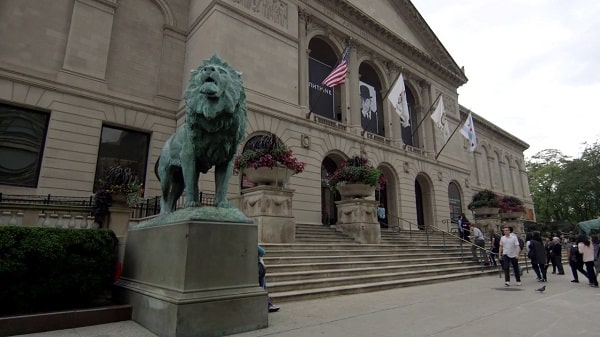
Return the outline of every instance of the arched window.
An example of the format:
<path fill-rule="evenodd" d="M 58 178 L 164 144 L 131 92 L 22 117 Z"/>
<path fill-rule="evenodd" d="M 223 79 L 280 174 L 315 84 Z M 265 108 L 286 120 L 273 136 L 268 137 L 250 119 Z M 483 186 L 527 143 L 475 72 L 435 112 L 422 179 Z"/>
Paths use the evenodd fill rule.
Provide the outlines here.
<path fill-rule="evenodd" d="M 361 102 L 361 127 L 366 131 L 381 136 L 385 136 L 385 128 L 383 108 L 383 103 L 381 93 L 381 83 L 379 77 L 372 66 L 364 62 L 359 66 L 359 74 L 360 80 L 359 91 Z"/>
<path fill-rule="evenodd" d="M 462 200 L 460 192 L 458 185 L 454 182 L 450 182 L 448 189 L 448 198 L 449 202 L 450 218 L 452 221 L 456 221 L 462 213 Z"/>
<path fill-rule="evenodd" d="M 312 113 L 334 120 L 342 121 L 341 102 L 341 94 L 340 85 L 332 88 L 321 85 L 321 83 L 339 62 L 342 56 L 337 56 L 332 47 L 321 38 L 316 37 L 310 40 L 309 45 L 310 52 L 309 57 L 309 108 Z"/>
<path fill-rule="evenodd" d="M 410 127 L 401 127 L 401 135 L 403 143 L 415 147 L 419 147 L 419 144 L 416 132 L 413 134 L 414 130 L 417 128 L 419 121 L 415 107 L 415 98 L 411 91 L 405 83 L 405 87 L 407 98 L 407 102 L 410 115 Z"/>

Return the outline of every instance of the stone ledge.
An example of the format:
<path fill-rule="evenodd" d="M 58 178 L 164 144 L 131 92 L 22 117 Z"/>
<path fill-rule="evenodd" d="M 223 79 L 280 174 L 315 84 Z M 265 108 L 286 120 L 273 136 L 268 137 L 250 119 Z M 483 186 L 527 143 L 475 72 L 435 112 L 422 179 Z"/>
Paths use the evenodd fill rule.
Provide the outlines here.
<path fill-rule="evenodd" d="M 108 306 L 86 309 L 82 309 L 14 316 L 0 317 L 0 336 L 6 336 L 35 333 L 47 331 L 66 329 L 131 320 L 132 314 L 132 305 L 112 305 Z"/>

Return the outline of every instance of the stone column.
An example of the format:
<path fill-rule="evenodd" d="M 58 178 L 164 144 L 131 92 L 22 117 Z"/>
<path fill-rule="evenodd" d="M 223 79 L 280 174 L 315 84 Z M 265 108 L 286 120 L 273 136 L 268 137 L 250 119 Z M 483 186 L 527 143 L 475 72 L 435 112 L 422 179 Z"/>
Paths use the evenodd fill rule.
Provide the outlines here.
<path fill-rule="evenodd" d="M 357 46 L 355 42 L 351 41 L 349 44 L 350 48 L 350 54 L 349 58 L 347 79 L 348 85 L 344 85 L 343 89 L 346 93 L 346 108 L 344 112 L 347 119 L 347 125 L 355 126 L 354 133 L 358 134 L 362 131 L 360 113 L 361 104 L 360 97 L 358 90 L 359 86 L 359 70 Z"/>
<path fill-rule="evenodd" d="M 357 242 L 368 244 L 379 244 L 381 240 L 380 226 L 377 220 L 376 211 L 378 202 L 374 200 L 368 200 L 360 198 L 336 201 L 338 212 L 338 222 L 336 226 L 336 230 L 353 237 Z"/>
<path fill-rule="evenodd" d="M 73 81 L 85 82 L 80 85 L 97 85 L 104 83 L 105 77 L 114 16 L 117 2 L 109 0 L 107 1 L 77 0 L 74 3 L 69 32 L 62 69 L 58 77 L 59 81 L 73 83 Z"/>
<path fill-rule="evenodd" d="M 308 43 L 306 33 L 306 26 L 309 19 L 309 14 L 301 10 L 298 12 L 298 22 L 299 42 L 298 46 L 299 68 L 299 72 L 298 76 L 299 82 L 299 100 L 298 104 L 304 111 L 308 111 L 309 104 L 308 85 L 309 84 L 308 77 Z"/>
<path fill-rule="evenodd" d="M 240 206 L 243 213 L 254 221 L 258 228 L 258 234 L 259 242 L 268 243 L 291 243 L 295 242 L 295 220 L 292 213 L 292 202 L 294 190 L 280 187 L 264 185 L 260 185 L 242 191 Z"/>
<path fill-rule="evenodd" d="M 164 32 L 162 44 L 162 49 L 159 73 L 158 82 L 157 95 L 155 98 L 156 103 L 163 105 L 160 103 L 176 104 L 180 98 L 182 90 L 183 76 L 181 70 L 184 66 L 185 52 L 185 44 L 186 36 L 184 31 L 177 30 L 176 27 L 164 26 L 163 31 Z"/>

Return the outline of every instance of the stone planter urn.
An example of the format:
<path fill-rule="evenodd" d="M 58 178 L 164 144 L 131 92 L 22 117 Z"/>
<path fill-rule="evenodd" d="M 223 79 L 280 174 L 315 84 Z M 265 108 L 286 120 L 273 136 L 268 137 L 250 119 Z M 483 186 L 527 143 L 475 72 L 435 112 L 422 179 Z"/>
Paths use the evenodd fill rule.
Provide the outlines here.
<path fill-rule="evenodd" d="M 524 214 L 524 212 L 514 211 L 510 211 L 512 212 L 505 212 L 499 213 L 501 219 L 516 219 L 521 218 Z"/>
<path fill-rule="evenodd" d="M 481 207 L 473 209 L 473 212 L 476 217 L 495 217 L 499 214 L 500 208 L 496 207 Z"/>
<path fill-rule="evenodd" d="M 243 171 L 247 179 L 255 184 L 260 185 L 282 186 L 288 183 L 291 176 L 295 174 L 293 170 L 289 169 L 286 167 L 275 167 L 271 168 L 267 167 L 262 167 L 258 168 L 247 168 Z"/>
<path fill-rule="evenodd" d="M 341 196 L 342 200 L 357 199 L 355 198 L 361 199 L 373 195 L 375 190 L 375 186 L 371 186 L 367 184 L 357 183 L 346 183 L 346 184 L 336 187 Z"/>

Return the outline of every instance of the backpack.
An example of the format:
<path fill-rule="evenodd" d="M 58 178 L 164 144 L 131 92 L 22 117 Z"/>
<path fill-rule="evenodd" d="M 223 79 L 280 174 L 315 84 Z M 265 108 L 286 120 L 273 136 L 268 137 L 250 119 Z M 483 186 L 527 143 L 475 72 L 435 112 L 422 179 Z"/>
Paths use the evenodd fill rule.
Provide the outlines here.
<path fill-rule="evenodd" d="M 501 237 L 497 234 L 493 234 L 494 242 L 493 247 L 496 251 L 497 253 L 499 250 L 499 246 Z"/>
<path fill-rule="evenodd" d="M 533 242 L 530 242 L 528 250 L 528 252 L 527 256 L 532 260 L 536 259 L 535 258 L 535 244 L 534 246 Z"/>
<path fill-rule="evenodd" d="M 583 259 L 581 258 L 579 253 L 578 246 L 576 243 L 570 243 L 570 254 L 569 258 L 570 262 L 578 262 L 580 258 Z"/>
<path fill-rule="evenodd" d="M 522 240 L 519 236 L 518 238 L 518 242 L 520 247 L 520 251 L 522 252 L 524 247 L 524 243 L 523 238 Z"/>

